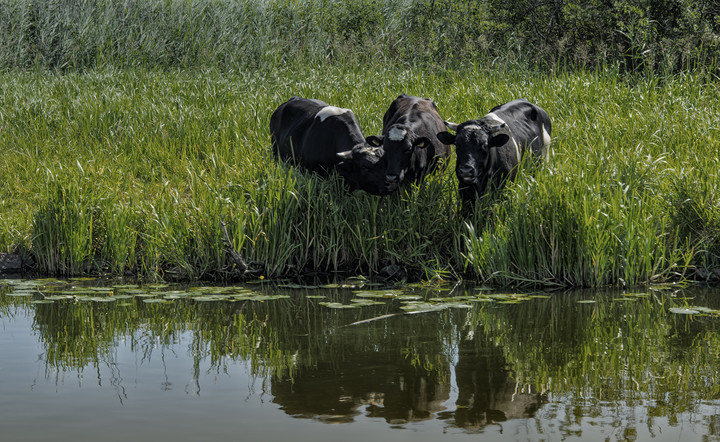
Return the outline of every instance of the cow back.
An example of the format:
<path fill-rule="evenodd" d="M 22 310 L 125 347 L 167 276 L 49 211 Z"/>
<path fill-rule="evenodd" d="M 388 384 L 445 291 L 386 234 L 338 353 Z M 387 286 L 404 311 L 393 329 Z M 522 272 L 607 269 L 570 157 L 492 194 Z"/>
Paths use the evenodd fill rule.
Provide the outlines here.
<path fill-rule="evenodd" d="M 307 132 L 313 123 L 315 117 L 320 110 L 329 105 L 321 100 L 303 98 L 294 96 L 280 106 L 271 114 L 270 125 L 271 139 L 273 155 L 277 158 L 295 163 L 300 163 L 302 157 L 303 141 Z"/>
<path fill-rule="evenodd" d="M 526 152 L 527 148 L 531 150 L 533 157 L 537 160 L 548 157 L 549 153 L 549 139 L 551 132 L 551 121 L 546 111 L 540 107 L 524 99 L 518 99 L 495 107 L 489 112 L 496 115 L 505 121 L 522 154 Z"/>

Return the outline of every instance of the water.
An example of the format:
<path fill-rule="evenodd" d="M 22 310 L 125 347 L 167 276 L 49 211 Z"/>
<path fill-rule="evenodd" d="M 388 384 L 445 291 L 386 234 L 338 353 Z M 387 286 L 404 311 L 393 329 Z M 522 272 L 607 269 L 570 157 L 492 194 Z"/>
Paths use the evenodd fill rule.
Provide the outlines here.
<path fill-rule="evenodd" d="M 367 287 L 276 287 L 270 284 L 220 288 L 118 285 L 105 281 L 90 288 L 82 281 L 15 281 L 0 282 L 0 422 L 3 441 L 84 440 L 289 440 L 556 440 L 717 440 L 720 433 L 720 319 L 718 290 L 664 286 L 630 292 L 497 293 L 469 287 L 412 288 L 372 291 Z"/>

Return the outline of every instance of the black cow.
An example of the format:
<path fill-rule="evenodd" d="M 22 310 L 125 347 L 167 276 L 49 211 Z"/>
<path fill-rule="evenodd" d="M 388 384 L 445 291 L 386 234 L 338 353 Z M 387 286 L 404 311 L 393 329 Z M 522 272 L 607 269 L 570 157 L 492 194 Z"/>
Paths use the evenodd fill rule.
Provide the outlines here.
<path fill-rule="evenodd" d="M 456 174 L 458 178 L 460 195 L 465 207 L 489 191 L 489 184 L 495 188 L 501 188 L 507 179 L 512 179 L 523 155 L 529 148 L 535 161 L 548 160 L 550 152 L 550 143 L 551 123 L 548 115 L 542 108 L 523 99 L 518 99 L 495 107 L 486 115 L 480 119 L 467 121 L 461 124 L 446 123 L 447 127 L 455 131 L 455 135 L 445 131 L 436 135 L 443 143 L 456 145 Z"/>
<path fill-rule="evenodd" d="M 372 136 L 367 139 L 369 143 L 378 146 L 382 145 L 387 159 L 387 171 L 385 176 L 388 186 L 397 185 L 404 180 L 419 183 L 427 173 L 431 172 L 435 169 L 440 158 L 445 158 L 450 154 L 451 148 L 438 140 L 437 134 L 445 129 L 444 121 L 439 115 L 436 104 L 431 100 L 402 94 L 391 103 L 383 118 L 383 127 L 382 136 Z"/>
<path fill-rule="evenodd" d="M 345 179 L 351 190 L 360 189 L 375 195 L 383 195 L 393 192 L 397 186 L 388 187 L 385 183 L 385 176 L 386 161 L 382 149 L 369 145 L 365 139 L 355 116 L 351 110 L 331 106 L 321 100 L 292 97 L 276 109 L 270 118 L 270 128 L 273 153 L 275 157 L 292 163 L 326 177 L 335 169 Z"/>

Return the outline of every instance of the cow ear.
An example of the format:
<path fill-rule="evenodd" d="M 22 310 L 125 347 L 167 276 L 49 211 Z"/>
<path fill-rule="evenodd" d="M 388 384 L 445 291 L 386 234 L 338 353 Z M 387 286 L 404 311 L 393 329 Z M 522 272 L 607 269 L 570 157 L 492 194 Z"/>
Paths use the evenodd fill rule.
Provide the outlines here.
<path fill-rule="evenodd" d="M 498 147 L 504 145 L 509 142 L 510 136 L 504 133 L 501 133 L 490 137 L 489 144 L 490 147 Z"/>
<path fill-rule="evenodd" d="M 413 146 L 419 148 L 424 149 L 431 146 L 430 140 L 426 137 L 420 137 L 414 141 Z"/>
<path fill-rule="evenodd" d="M 443 132 L 439 132 L 436 136 L 440 142 L 446 145 L 451 145 L 455 144 L 456 135 L 449 133 L 451 132 L 444 131 Z"/>
<path fill-rule="evenodd" d="M 339 152 L 336 155 L 338 161 L 343 161 L 352 159 L 352 150 L 347 150 L 349 151 Z"/>
<path fill-rule="evenodd" d="M 372 146 L 378 147 L 383 145 L 383 138 L 380 136 L 375 135 L 371 135 L 371 136 L 366 137 L 366 142 Z"/>

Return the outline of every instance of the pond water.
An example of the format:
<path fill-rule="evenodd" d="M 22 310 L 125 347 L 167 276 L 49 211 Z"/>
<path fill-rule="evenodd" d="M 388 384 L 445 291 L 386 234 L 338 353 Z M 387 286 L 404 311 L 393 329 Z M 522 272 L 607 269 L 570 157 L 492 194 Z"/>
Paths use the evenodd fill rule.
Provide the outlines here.
<path fill-rule="evenodd" d="M 716 440 L 720 433 L 720 290 L 664 285 L 626 292 L 583 291 L 530 293 L 499 292 L 471 286 L 373 287 L 359 280 L 319 287 L 266 283 L 227 287 L 191 287 L 127 284 L 110 281 L 0 280 L 0 425 L 3 441 L 83 440 L 288 440 L 495 440 Z"/>

